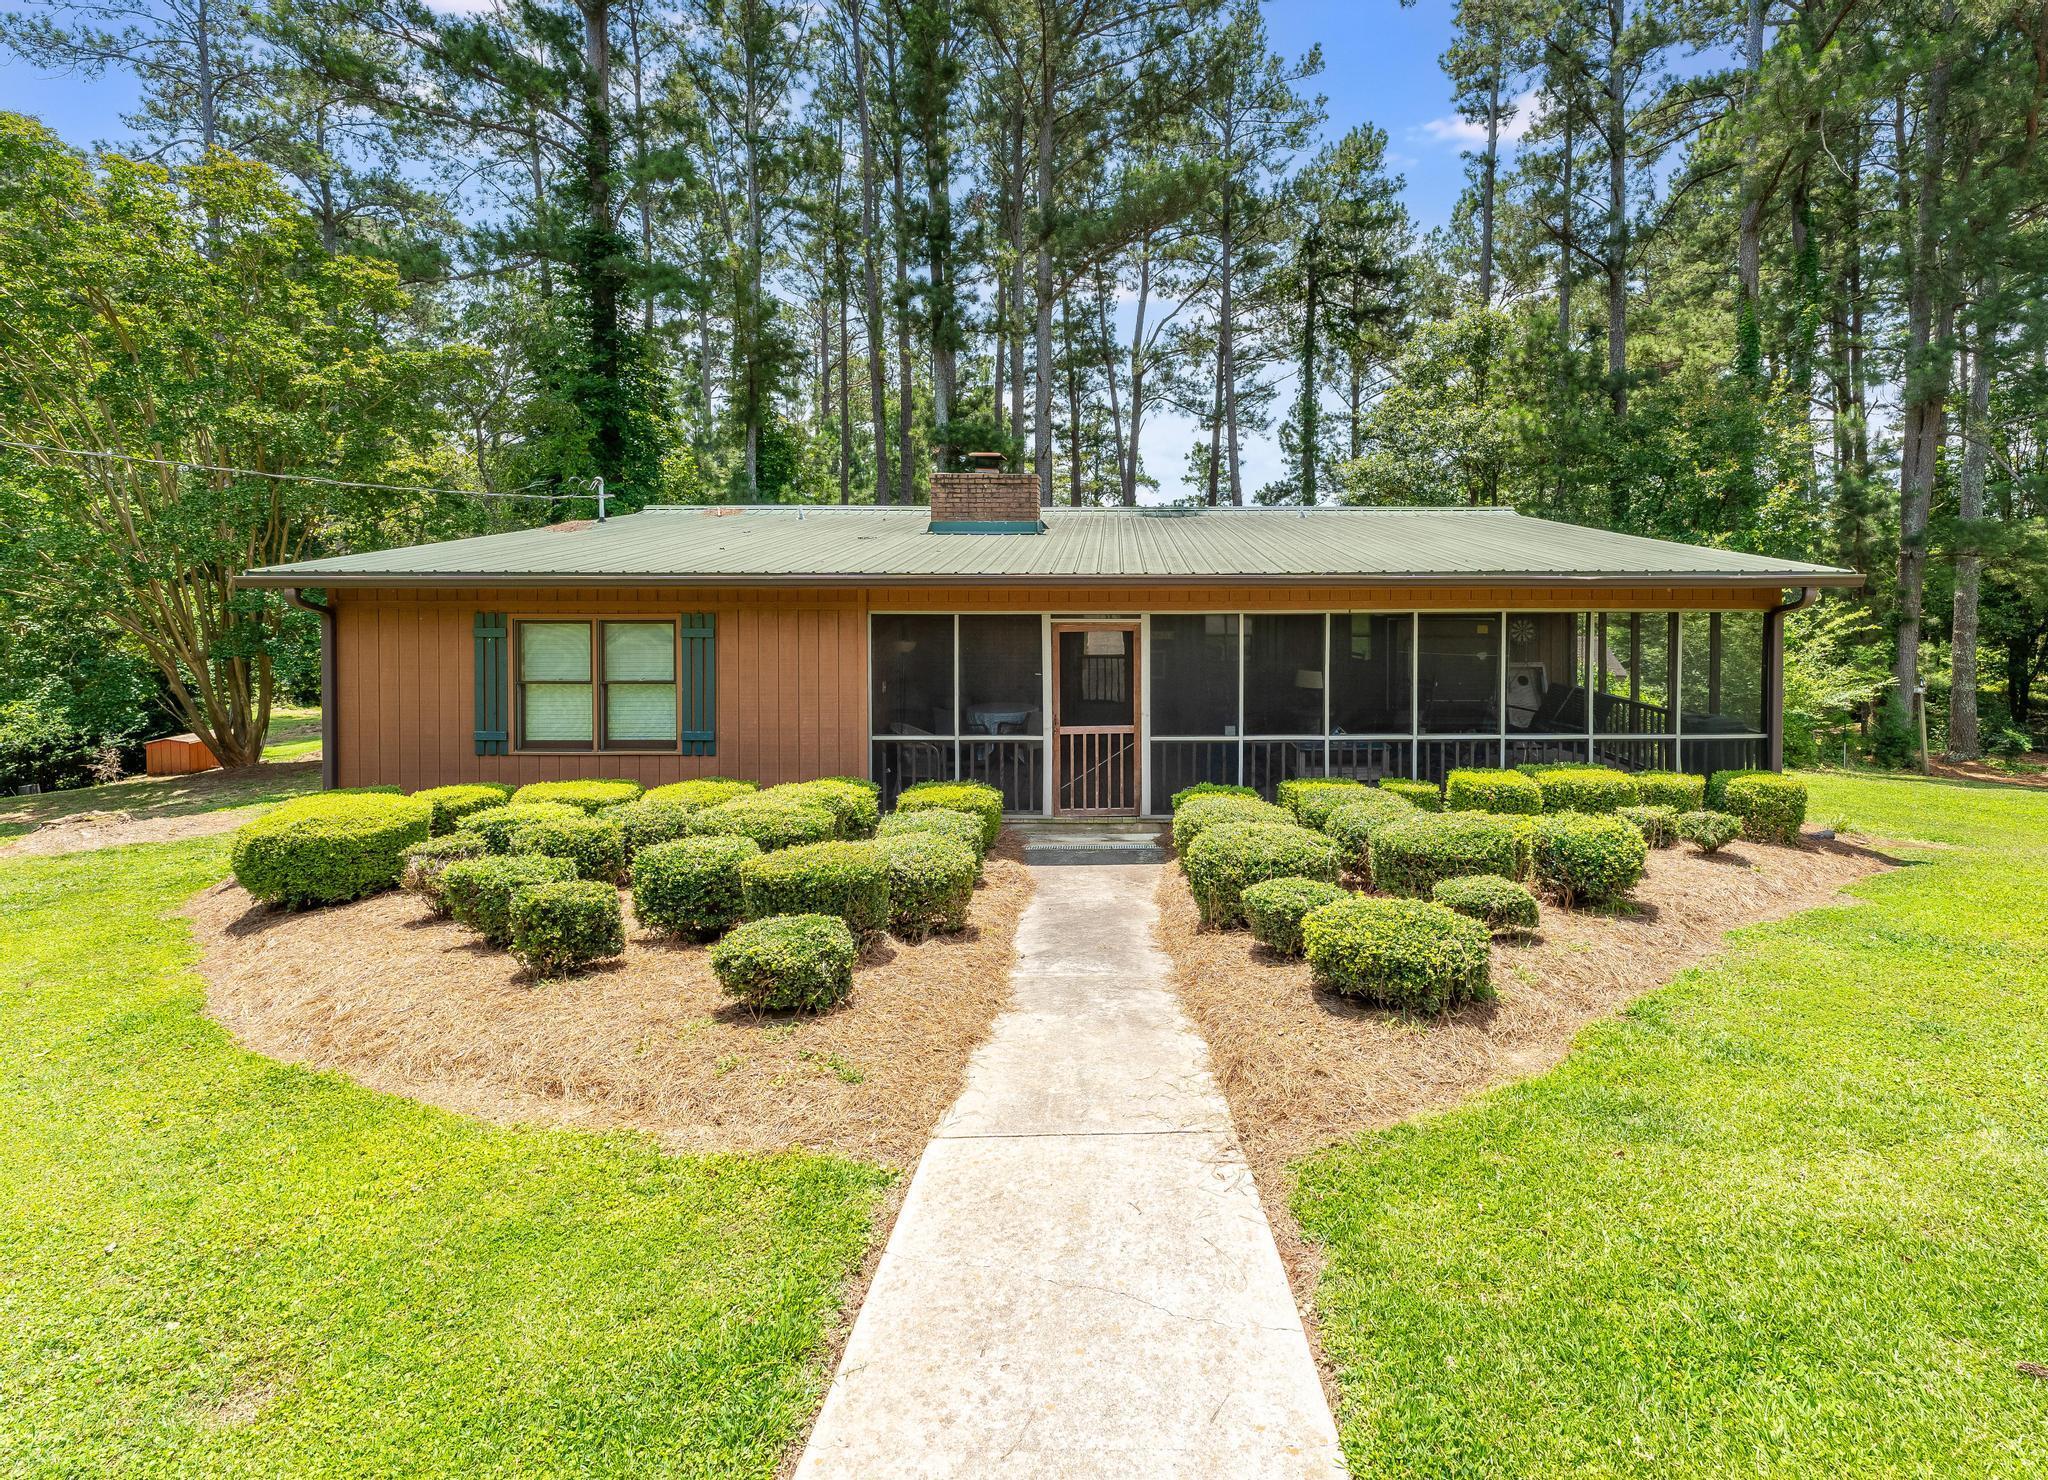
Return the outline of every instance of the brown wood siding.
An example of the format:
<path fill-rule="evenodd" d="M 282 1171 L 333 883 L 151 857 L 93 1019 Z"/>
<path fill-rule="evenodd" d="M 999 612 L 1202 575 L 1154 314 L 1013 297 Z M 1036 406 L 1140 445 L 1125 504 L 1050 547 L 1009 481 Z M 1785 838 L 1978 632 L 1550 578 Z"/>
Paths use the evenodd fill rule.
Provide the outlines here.
<path fill-rule="evenodd" d="M 408 790 L 469 780 L 535 781 L 600 775 L 627 777 L 652 785 L 699 775 L 728 775 L 769 783 L 827 774 L 868 772 L 866 615 L 871 611 L 1027 611 L 1059 614 L 1277 610 L 1762 609 L 1776 603 L 1778 592 L 1741 589 L 1645 587 L 1597 592 L 1568 587 L 1501 589 L 1447 587 L 1427 589 L 1303 585 L 1286 588 L 1234 586 L 1159 588 L 878 587 L 870 589 L 666 588 L 336 589 L 339 785 L 396 784 Z M 474 743 L 473 619 L 481 611 L 524 617 L 668 616 L 702 610 L 716 615 L 716 755 L 556 752 L 477 756 Z"/>

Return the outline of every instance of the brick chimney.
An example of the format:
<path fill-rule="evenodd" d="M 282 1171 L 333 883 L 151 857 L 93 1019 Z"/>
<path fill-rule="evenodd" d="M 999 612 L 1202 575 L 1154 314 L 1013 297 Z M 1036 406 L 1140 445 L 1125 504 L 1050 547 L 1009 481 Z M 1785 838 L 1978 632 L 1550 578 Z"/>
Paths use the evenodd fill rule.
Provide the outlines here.
<path fill-rule="evenodd" d="M 936 533 L 1043 533 L 1039 500 L 1039 484 L 1035 473 L 976 472 L 934 472 L 930 477 L 930 531 Z"/>

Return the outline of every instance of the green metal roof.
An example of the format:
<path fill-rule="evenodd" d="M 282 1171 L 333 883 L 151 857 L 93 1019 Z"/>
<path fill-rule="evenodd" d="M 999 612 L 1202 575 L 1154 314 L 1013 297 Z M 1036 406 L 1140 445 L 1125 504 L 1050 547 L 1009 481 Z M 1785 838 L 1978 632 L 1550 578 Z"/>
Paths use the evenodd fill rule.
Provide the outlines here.
<path fill-rule="evenodd" d="M 921 583 L 1088 584 L 1292 583 L 1307 580 L 1383 584 L 1644 583 L 1778 586 L 1861 584 L 1852 571 L 1574 526 L 1496 509 L 1437 508 L 1193 509 L 1171 508 L 1047 509 L 1044 533 L 933 533 L 926 507 L 774 506 L 661 506 L 631 515 L 261 568 L 243 576 L 245 584 L 268 586 L 414 585 Z"/>

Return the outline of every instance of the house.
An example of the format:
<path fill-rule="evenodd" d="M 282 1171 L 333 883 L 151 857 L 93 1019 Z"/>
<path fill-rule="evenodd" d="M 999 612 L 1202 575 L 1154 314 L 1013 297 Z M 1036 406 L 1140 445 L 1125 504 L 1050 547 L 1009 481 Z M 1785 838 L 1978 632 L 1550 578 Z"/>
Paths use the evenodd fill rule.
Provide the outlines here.
<path fill-rule="evenodd" d="M 935 475 L 930 507 L 668 507 L 613 518 L 262 568 L 243 577 L 324 613 L 328 783 L 345 786 L 624 775 L 651 784 L 711 773 L 771 782 L 838 773 L 873 777 L 889 796 L 922 779 L 969 776 L 998 785 L 1018 813 L 1163 813 L 1173 790 L 1202 780 L 1272 787 L 1297 775 L 1440 777 L 1453 766 L 1572 760 L 1695 771 L 1779 764 L 1783 615 L 1827 587 L 1861 584 L 1852 571 L 1563 525 L 1493 508 L 1040 509 L 1033 477 L 983 472 Z"/>

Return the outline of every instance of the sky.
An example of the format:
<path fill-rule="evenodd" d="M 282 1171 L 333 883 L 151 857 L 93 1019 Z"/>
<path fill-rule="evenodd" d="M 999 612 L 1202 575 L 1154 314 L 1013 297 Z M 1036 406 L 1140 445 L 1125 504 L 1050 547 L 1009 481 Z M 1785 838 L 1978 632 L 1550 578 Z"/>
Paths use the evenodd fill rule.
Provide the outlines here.
<path fill-rule="evenodd" d="M 1474 145 L 1474 130 L 1456 115 L 1439 58 L 1452 39 L 1452 0 L 1419 0 L 1407 8 L 1392 0 L 1268 0 L 1265 9 L 1272 46 L 1291 60 L 1320 44 L 1324 72 L 1309 85 L 1326 96 L 1325 137 L 1333 140 L 1360 123 L 1373 122 L 1388 131 L 1388 166 L 1406 178 L 1405 200 L 1418 228 L 1425 230 L 1448 222 L 1464 184 L 1463 152 Z M 134 105 L 133 79 L 113 73 L 96 81 L 38 73 L 17 61 L 0 58 L 0 107 L 36 115 L 68 141 L 83 147 L 122 139 L 121 114 Z M 1193 421 L 1158 416 L 1143 435 L 1144 465 L 1163 484 L 1155 499 L 1176 498 L 1185 455 L 1197 432 Z M 1275 434 L 1252 437 L 1243 450 L 1243 481 L 1248 493 L 1280 475 L 1282 466 Z M 465 8 L 467 0 L 443 0 L 451 8 Z"/>

